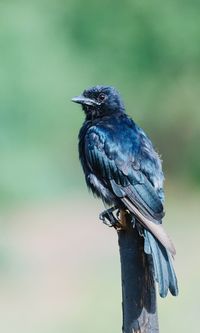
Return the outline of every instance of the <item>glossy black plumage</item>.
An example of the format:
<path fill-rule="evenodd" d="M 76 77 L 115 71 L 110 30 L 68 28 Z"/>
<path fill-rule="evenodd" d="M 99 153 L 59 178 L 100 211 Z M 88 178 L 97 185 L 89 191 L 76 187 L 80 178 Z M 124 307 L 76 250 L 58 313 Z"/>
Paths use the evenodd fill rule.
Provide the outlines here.
<path fill-rule="evenodd" d="M 114 88 L 110 87 L 98 86 L 87 90 L 73 101 L 81 104 L 86 116 L 86 119 L 79 133 L 79 153 L 80 159 L 84 172 L 87 185 L 95 195 L 99 197 L 108 204 L 128 209 L 134 215 L 144 228 L 145 245 L 144 249 L 147 254 L 151 254 L 153 259 L 155 278 L 158 282 L 160 287 L 160 296 L 165 297 L 169 288 L 173 295 L 177 295 L 178 291 L 176 278 L 172 264 L 171 255 L 175 255 L 175 250 L 172 243 L 164 231 L 161 223 L 164 215 L 163 202 L 164 202 L 163 181 L 163 176 L 160 158 L 155 151 L 151 142 L 142 129 L 136 125 L 132 119 L 128 117 L 125 111 L 124 105 L 118 93 Z"/>

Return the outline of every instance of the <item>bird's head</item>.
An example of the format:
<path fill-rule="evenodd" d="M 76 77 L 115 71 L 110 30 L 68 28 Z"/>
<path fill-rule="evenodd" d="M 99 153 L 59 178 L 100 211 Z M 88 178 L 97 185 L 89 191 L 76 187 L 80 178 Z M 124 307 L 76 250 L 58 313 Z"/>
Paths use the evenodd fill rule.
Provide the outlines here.
<path fill-rule="evenodd" d="M 86 90 L 79 96 L 73 98 L 72 100 L 73 102 L 81 104 L 84 111 L 86 115 L 86 119 L 92 119 L 100 118 L 104 116 L 108 116 L 116 113 L 125 112 L 124 105 L 119 94 L 115 88 L 110 86 L 96 86 Z"/>

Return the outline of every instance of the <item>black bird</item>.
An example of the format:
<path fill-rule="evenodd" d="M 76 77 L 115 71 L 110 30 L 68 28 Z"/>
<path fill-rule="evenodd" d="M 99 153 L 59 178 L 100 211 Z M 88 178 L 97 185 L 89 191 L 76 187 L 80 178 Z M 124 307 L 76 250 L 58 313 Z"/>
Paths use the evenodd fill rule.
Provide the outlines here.
<path fill-rule="evenodd" d="M 173 244 L 163 228 L 162 221 L 164 214 L 163 206 L 164 200 L 163 182 L 164 178 L 162 170 L 161 161 L 150 140 L 141 128 L 126 114 L 124 105 L 119 94 L 114 87 L 106 86 L 97 86 L 86 90 L 79 96 L 72 99 L 72 101 L 81 104 L 82 108 L 85 113 L 85 120 L 79 134 L 79 155 L 88 188 L 98 197 L 111 207 L 99 216 L 104 220 L 107 218 L 112 226 L 119 227 L 120 221 L 112 212 L 117 209 L 122 209 L 129 212 L 144 238 L 144 252 L 152 256 L 154 269 L 154 275 L 155 279 L 159 284 L 159 292 L 161 297 L 166 297 L 169 288 L 172 295 L 177 295 L 178 291 L 177 280 L 171 259 L 175 256 L 175 249 Z"/>

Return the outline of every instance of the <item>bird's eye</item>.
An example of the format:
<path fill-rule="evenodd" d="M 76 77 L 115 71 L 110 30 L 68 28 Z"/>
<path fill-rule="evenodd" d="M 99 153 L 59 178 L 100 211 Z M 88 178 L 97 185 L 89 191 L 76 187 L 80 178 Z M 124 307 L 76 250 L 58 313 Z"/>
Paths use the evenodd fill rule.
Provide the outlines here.
<path fill-rule="evenodd" d="M 106 95 L 104 93 L 100 93 L 98 97 L 98 101 L 101 102 L 103 102 L 105 99 Z"/>

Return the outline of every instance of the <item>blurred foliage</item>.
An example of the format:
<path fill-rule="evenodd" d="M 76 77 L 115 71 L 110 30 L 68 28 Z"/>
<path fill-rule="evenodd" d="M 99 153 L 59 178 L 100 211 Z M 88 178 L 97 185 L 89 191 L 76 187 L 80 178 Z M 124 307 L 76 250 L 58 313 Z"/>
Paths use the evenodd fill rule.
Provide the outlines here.
<path fill-rule="evenodd" d="M 71 104 L 70 99 L 88 86 L 98 84 L 111 84 L 117 87 L 124 98 L 128 112 L 146 131 L 154 141 L 164 160 L 164 169 L 173 177 L 184 178 L 200 185 L 200 156 L 197 152 L 200 139 L 200 114 L 199 110 L 200 72 L 200 29 L 199 18 L 200 2 L 196 0 L 187 1 L 171 0 L 164 2 L 153 0 L 149 2 L 141 0 L 107 1 L 96 2 L 91 0 L 58 0 L 24 1 L 0 0 L 0 45 L 1 49 L 0 60 L 0 143 L 1 155 L 0 178 L 0 194 L 1 204 L 36 198 L 45 198 L 60 195 L 83 185 L 83 177 L 78 163 L 77 144 L 77 135 L 83 116 L 76 106 Z"/>

